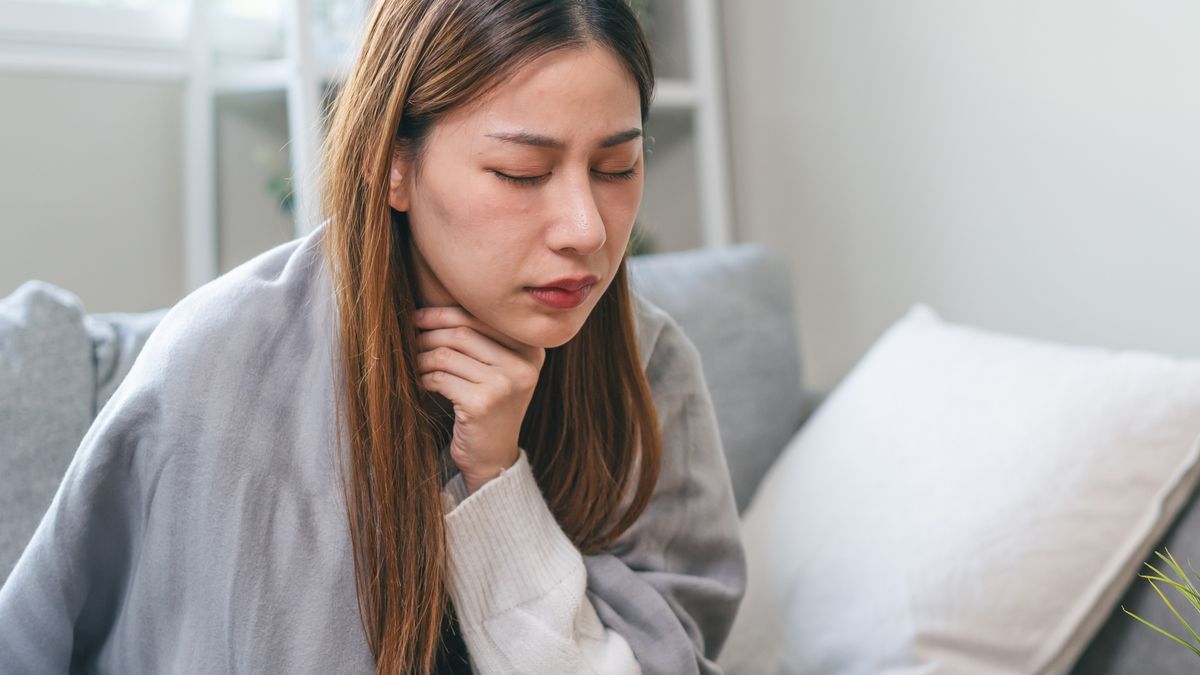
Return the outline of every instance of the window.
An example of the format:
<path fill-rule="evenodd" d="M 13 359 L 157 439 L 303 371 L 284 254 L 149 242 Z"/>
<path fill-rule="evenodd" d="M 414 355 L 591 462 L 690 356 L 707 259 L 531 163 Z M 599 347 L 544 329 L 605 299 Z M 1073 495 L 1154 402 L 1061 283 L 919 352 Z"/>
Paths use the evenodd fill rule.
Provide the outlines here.
<path fill-rule="evenodd" d="M 0 67 L 49 66 L 62 70 L 93 71 L 111 74 L 144 74 L 166 77 L 183 77 L 186 72 L 189 38 L 197 23 L 192 18 L 200 2 L 206 2 L 215 27 L 210 32 L 219 61 L 230 55 L 234 60 L 274 58 L 282 56 L 282 19 L 285 0 L 0 0 Z M 310 0 L 315 55 L 324 60 L 336 60 L 349 47 L 370 0 Z"/>
<path fill-rule="evenodd" d="M 265 57 L 278 55 L 281 48 L 279 39 L 281 0 L 0 0 L 0 67 L 62 70 L 124 76 L 129 75 L 172 78 L 182 77 L 186 71 L 188 41 L 194 9 L 199 2 L 208 2 L 215 26 L 212 35 L 218 51 L 242 56 Z"/>

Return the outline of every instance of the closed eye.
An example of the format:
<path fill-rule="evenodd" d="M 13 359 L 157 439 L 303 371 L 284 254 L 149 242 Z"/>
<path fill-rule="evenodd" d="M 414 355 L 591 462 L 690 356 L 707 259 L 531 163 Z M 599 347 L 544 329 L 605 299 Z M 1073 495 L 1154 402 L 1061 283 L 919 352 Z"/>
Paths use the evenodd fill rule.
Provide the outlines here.
<path fill-rule="evenodd" d="M 526 186 L 537 184 L 548 178 L 550 174 L 546 174 L 539 176 L 512 176 L 493 170 L 492 172 L 498 177 L 504 181 L 519 185 Z"/>
<path fill-rule="evenodd" d="M 532 186 L 543 182 L 548 179 L 551 173 L 544 174 L 539 176 L 511 176 L 498 171 L 492 170 L 493 173 L 502 180 L 518 185 L 525 186 Z M 637 168 L 633 168 L 623 172 L 613 173 L 594 171 L 602 180 L 613 181 L 618 181 L 631 180 L 637 175 Z"/>

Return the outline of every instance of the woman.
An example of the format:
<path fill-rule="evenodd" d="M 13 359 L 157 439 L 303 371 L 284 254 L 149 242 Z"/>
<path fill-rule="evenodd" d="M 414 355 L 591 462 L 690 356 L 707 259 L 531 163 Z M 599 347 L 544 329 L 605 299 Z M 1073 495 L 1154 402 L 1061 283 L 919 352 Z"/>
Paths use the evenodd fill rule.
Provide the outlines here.
<path fill-rule="evenodd" d="M 360 57 L 336 99 L 324 150 L 324 222 L 308 235 L 265 252 L 190 294 L 169 311 L 82 442 L 46 515 L 0 594 L 0 661 L 8 672 L 242 672 L 711 673 L 744 591 L 745 565 L 733 496 L 697 351 L 670 317 L 629 289 L 624 260 L 643 189 L 643 132 L 654 84 L 649 50 L 633 14 L 622 0 L 381 0 L 369 12 Z M 582 291 L 554 289 L 562 277 L 584 277 Z"/>

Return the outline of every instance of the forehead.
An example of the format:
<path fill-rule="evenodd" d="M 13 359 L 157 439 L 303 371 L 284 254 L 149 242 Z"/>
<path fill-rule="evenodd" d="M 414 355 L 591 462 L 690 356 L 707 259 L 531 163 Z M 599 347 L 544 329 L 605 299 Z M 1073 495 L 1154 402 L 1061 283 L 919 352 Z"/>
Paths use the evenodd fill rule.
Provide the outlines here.
<path fill-rule="evenodd" d="M 479 99 L 454 111 L 442 119 L 441 126 L 445 136 L 468 142 L 480 150 L 492 147 L 518 147 L 504 137 L 516 134 L 534 135 L 563 142 L 565 149 L 573 147 L 588 148 L 611 145 L 615 134 L 641 127 L 640 93 L 635 78 L 623 62 L 607 47 L 593 43 L 587 47 L 559 49 L 544 55 L 521 67 L 496 84 Z M 553 147 L 551 143 L 542 143 L 542 147 Z"/>

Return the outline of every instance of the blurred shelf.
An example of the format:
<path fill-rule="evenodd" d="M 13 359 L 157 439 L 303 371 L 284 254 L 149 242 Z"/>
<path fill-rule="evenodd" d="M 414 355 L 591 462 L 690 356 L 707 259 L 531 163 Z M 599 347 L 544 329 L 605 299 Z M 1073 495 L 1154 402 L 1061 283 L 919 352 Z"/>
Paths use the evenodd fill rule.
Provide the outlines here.
<path fill-rule="evenodd" d="M 218 275 L 219 228 L 214 203 L 217 199 L 214 108 L 218 97 L 279 93 L 286 98 L 289 154 L 296 209 L 294 236 L 302 236 L 319 224 L 315 169 L 322 134 L 323 104 L 327 88 L 341 82 L 350 69 L 348 60 L 326 58 L 316 44 L 311 0 L 284 0 L 282 19 L 275 30 L 241 31 L 230 36 L 213 30 L 203 0 L 189 0 L 192 12 L 187 41 L 185 115 L 185 285 L 189 291 Z M 689 192 L 696 207 L 673 209 L 681 220 L 669 223 L 674 233 L 666 239 L 688 246 L 722 247 L 733 243 L 731 198 L 720 37 L 715 0 L 649 0 L 655 30 L 649 31 L 659 72 L 651 110 L 657 128 L 683 120 L 676 130 L 659 135 L 682 151 L 660 148 L 660 156 L 675 159 L 654 162 L 657 171 L 670 172 L 647 177 L 648 188 L 661 185 L 672 190 L 670 197 L 647 195 L 647 205 L 662 204 L 657 220 L 667 224 L 672 198 L 682 192 Z M 233 39 L 240 47 L 238 56 L 229 61 L 229 49 L 221 47 Z M 344 55 L 357 54 L 357 45 L 347 45 Z"/>

